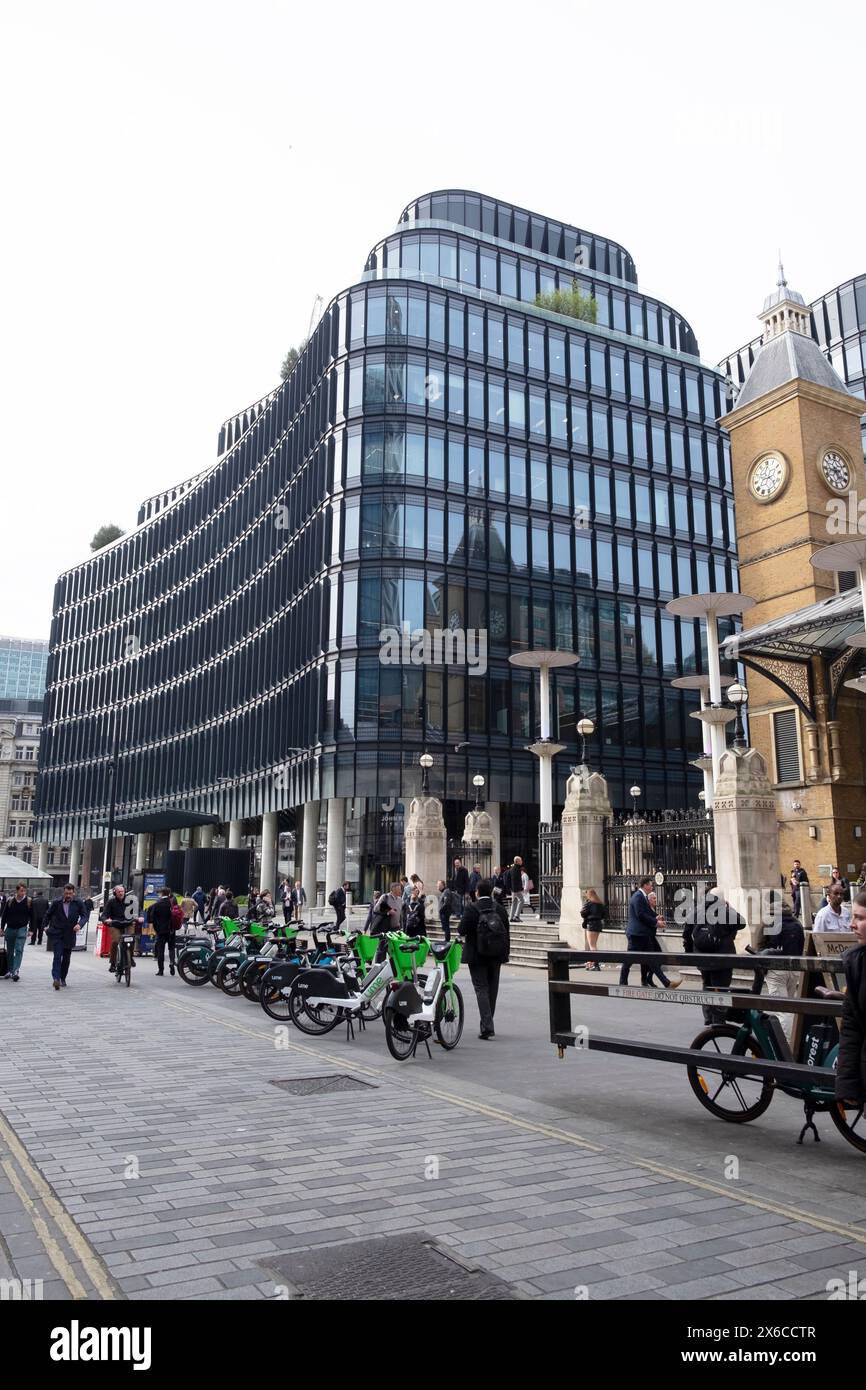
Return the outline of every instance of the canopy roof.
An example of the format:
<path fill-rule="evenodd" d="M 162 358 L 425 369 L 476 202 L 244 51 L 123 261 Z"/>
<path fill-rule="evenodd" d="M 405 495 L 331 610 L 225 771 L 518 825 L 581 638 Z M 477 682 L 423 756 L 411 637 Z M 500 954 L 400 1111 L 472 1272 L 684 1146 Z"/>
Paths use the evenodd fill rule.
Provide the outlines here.
<path fill-rule="evenodd" d="M 39 881 L 46 886 L 52 881 L 52 875 L 25 861 L 15 856 L 0 854 L 0 881 L 13 880 L 17 883 L 19 881 Z"/>
<path fill-rule="evenodd" d="M 737 635 L 737 651 L 741 656 L 777 658 L 805 662 L 818 653 L 830 659 L 840 654 L 851 644 L 849 639 L 864 630 L 864 612 L 859 587 L 833 596 Z"/>
<path fill-rule="evenodd" d="M 219 816 L 171 808 L 165 808 L 155 811 L 116 816 L 115 821 L 115 832 L 125 834 L 156 833 L 211 825 L 215 826 L 221 823 Z M 107 826 L 107 819 L 96 823 L 102 826 Z"/>

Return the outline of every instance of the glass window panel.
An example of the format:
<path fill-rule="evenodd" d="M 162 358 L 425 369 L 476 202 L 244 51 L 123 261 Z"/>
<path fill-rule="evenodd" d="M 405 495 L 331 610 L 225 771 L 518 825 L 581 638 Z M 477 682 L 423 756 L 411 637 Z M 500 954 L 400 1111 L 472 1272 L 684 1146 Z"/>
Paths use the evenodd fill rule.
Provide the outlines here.
<path fill-rule="evenodd" d="M 605 358 L 605 353 L 603 347 L 590 345 L 590 365 L 592 386 L 603 391 L 607 391 L 607 380 Z"/>
<path fill-rule="evenodd" d="M 569 342 L 569 375 L 571 384 L 582 388 L 586 386 L 586 368 L 585 341 L 570 335 Z"/>
<path fill-rule="evenodd" d="M 440 243 L 439 273 L 442 278 L 457 279 L 457 248 L 454 242 L 441 238 Z"/>
<path fill-rule="evenodd" d="M 632 353 L 629 358 L 629 380 L 631 399 L 643 403 L 645 399 L 644 372 L 644 360 Z"/>
<path fill-rule="evenodd" d="M 626 391 L 625 376 L 625 353 L 611 348 L 609 353 L 610 373 L 610 391 L 624 395 Z"/>
<path fill-rule="evenodd" d="M 419 296 L 410 295 L 408 303 L 408 330 L 409 336 L 421 339 L 426 339 L 426 301 Z"/>
<path fill-rule="evenodd" d="M 341 732 L 353 734 L 355 725 L 355 693 L 356 675 L 355 671 L 341 664 L 340 687 L 340 703 L 339 726 Z"/>
<path fill-rule="evenodd" d="M 494 427 L 504 428 L 505 416 L 505 405 L 504 384 L 500 381 L 488 378 L 488 417 L 490 425 Z"/>
<path fill-rule="evenodd" d="M 651 550 L 640 546 L 637 553 L 638 559 L 638 572 L 639 586 L 642 592 L 649 593 L 654 592 L 654 582 L 652 556 Z"/>
<path fill-rule="evenodd" d="M 534 571 L 544 573 L 549 572 L 549 544 L 547 527 L 532 526 L 532 567 Z"/>
<path fill-rule="evenodd" d="M 531 737 L 530 722 L 530 683 L 521 676 L 515 676 L 512 682 L 513 710 L 513 737 L 527 739 Z"/>
<path fill-rule="evenodd" d="M 558 650 L 572 651 L 574 642 L 573 627 L 572 606 L 569 601 L 556 599 L 554 603 L 554 617 L 555 629 L 554 633 L 555 647 Z"/>
<path fill-rule="evenodd" d="M 643 669 L 656 671 L 658 667 L 658 659 L 655 617 L 654 610 L 643 607 L 640 611 L 641 627 L 641 661 Z"/>
<path fill-rule="evenodd" d="M 420 272 L 426 274 L 439 275 L 439 251 L 438 238 L 422 237 L 420 245 Z"/>
<path fill-rule="evenodd" d="M 426 727 L 425 732 L 429 734 L 444 733 L 443 701 L 443 672 L 435 671 L 428 667 L 425 672 L 425 692 L 426 712 L 425 719 Z"/>
<path fill-rule="evenodd" d="M 360 587 L 359 634 L 361 641 L 378 640 L 381 626 L 380 615 L 380 607 L 382 595 L 382 586 L 379 574 L 366 574 L 361 577 Z"/>
<path fill-rule="evenodd" d="M 526 424 L 526 410 L 524 389 L 509 385 L 509 429 L 513 431 L 525 432 Z"/>
<path fill-rule="evenodd" d="M 696 669 L 696 652 L 694 623 L 690 620 L 678 620 L 680 624 L 680 638 L 682 658 L 682 665 L 684 673 L 693 673 Z"/>
<path fill-rule="evenodd" d="M 613 328 L 618 331 L 623 332 L 627 332 L 625 296 L 614 292 L 612 297 L 613 319 Z"/>
<path fill-rule="evenodd" d="M 365 297 L 363 291 L 352 294 L 351 299 L 351 343 L 355 345 L 363 342 L 365 335 Z"/>
<path fill-rule="evenodd" d="M 408 431 L 406 437 L 406 473 L 408 477 L 423 479 L 425 468 L 425 436 L 421 433 Z"/>
<path fill-rule="evenodd" d="M 484 489 L 485 482 L 484 451 L 483 445 L 470 442 L 468 454 L 468 488 L 473 489 Z"/>
<path fill-rule="evenodd" d="M 422 708 L 423 672 L 419 669 L 405 666 L 400 669 L 401 681 L 401 687 L 402 723 L 404 731 L 420 731 L 422 726 Z"/>
<path fill-rule="evenodd" d="M 671 468 L 674 473 L 685 475 L 684 441 L 682 431 L 675 427 L 671 427 L 670 435 Z"/>
<path fill-rule="evenodd" d="M 424 628 L 424 581 L 420 579 L 405 579 L 403 589 L 402 623 L 408 625 L 410 632 L 415 632 Z M 423 514 L 421 525 L 423 534 Z M 407 535 L 408 533 L 408 515 L 407 517 Z"/>
<path fill-rule="evenodd" d="M 594 482 L 595 500 L 595 510 L 596 516 L 609 521 L 611 516 L 610 501 L 610 476 L 604 469 L 596 469 Z"/>
<path fill-rule="evenodd" d="M 647 362 L 647 368 L 649 383 L 649 397 L 651 404 L 664 408 L 664 396 L 662 370 L 659 364 L 652 362 Z"/>
<path fill-rule="evenodd" d="M 356 634 L 357 620 L 358 584 L 356 580 L 344 580 L 343 587 L 342 637 L 344 641 L 354 638 Z"/>
<path fill-rule="evenodd" d="M 558 576 L 566 577 L 572 574 L 570 538 L 569 533 L 554 530 L 553 539 L 554 568 Z"/>
<path fill-rule="evenodd" d="M 512 594 L 511 605 L 511 645 L 521 648 L 527 648 L 529 644 L 529 601 L 527 596 Z"/>
<path fill-rule="evenodd" d="M 486 564 L 486 529 L 485 525 L 486 515 L 483 509 L 470 506 L 468 510 L 468 549 L 470 561 L 482 564 Z"/>
<path fill-rule="evenodd" d="M 537 649 L 550 649 L 551 643 L 550 614 L 550 602 L 546 599 L 535 599 L 532 606 L 533 618 L 533 646 Z"/>
<path fill-rule="evenodd" d="M 599 599 L 598 604 L 599 634 L 599 648 L 601 665 L 617 666 L 616 637 L 616 605 L 613 600 Z"/>
<path fill-rule="evenodd" d="M 385 336 L 386 312 L 386 298 L 384 294 L 369 293 L 367 307 L 367 337 L 381 337 Z"/>
<path fill-rule="evenodd" d="M 549 501 L 548 496 L 547 459 L 533 453 L 530 457 L 530 493 L 533 501 L 538 502 L 547 507 Z"/>
<path fill-rule="evenodd" d="M 465 490 L 464 463 L 464 439 L 451 435 L 448 441 L 448 479 L 449 487 L 461 492 Z"/>
<path fill-rule="evenodd" d="M 444 481 L 444 438 L 440 435 L 432 435 L 428 436 L 428 479 Z"/>
<path fill-rule="evenodd" d="M 431 297 L 428 308 L 429 324 L 429 338 L 432 343 L 445 345 L 445 301 Z"/>
<path fill-rule="evenodd" d="M 674 498 L 675 529 L 678 535 L 689 536 L 690 534 L 688 511 L 688 499 L 686 494 L 680 493 L 675 491 Z"/>
<path fill-rule="evenodd" d="M 552 484 L 552 499 L 555 506 L 569 507 L 569 487 L 568 468 L 564 465 L 554 463 L 551 470 Z"/>
<path fill-rule="evenodd" d="M 383 554 L 390 555 L 398 555 L 402 549 L 403 545 L 404 504 L 385 500 L 382 504 L 382 524 Z"/>
<path fill-rule="evenodd" d="M 458 628 L 465 628 L 465 592 L 463 583 L 449 583 L 448 592 L 447 626 L 452 631 Z"/>
<path fill-rule="evenodd" d="M 598 536 L 596 540 L 596 559 L 599 582 L 613 583 L 613 562 L 611 541 L 606 537 Z"/>
<path fill-rule="evenodd" d="M 670 505 L 668 489 L 664 485 L 656 484 L 654 491 L 656 528 L 660 530 L 670 531 L 671 518 L 670 513 Z"/>
<path fill-rule="evenodd" d="M 477 286 L 478 277 L 477 262 L 477 250 L 475 246 L 462 240 L 459 245 L 459 277 L 462 282 Z"/>
<path fill-rule="evenodd" d="M 546 438 L 547 434 L 546 421 L 546 400 L 544 395 L 530 390 L 529 397 L 530 419 L 530 430 L 532 434 Z"/>
<path fill-rule="evenodd" d="M 613 449 L 615 453 L 625 457 L 629 455 L 628 428 L 627 417 L 615 411 L 612 414 L 613 444 Z"/>
<path fill-rule="evenodd" d="M 440 560 L 444 557 L 444 511 L 442 507 L 428 504 L 427 513 L 427 550 L 431 557 Z"/>
<path fill-rule="evenodd" d="M 490 313 L 488 317 L 487 328 L 487 354 L 489 359 L 502 364 L 504 351 L 503 338 L 504 328 L 502 319 Z"/>
<path fill-rule="evenodd" d="M 578 532 L 575 535 L 575 573 L 579 582 L 592 583 L 592 546 L 591 539 L 588 533 Z"/>
<path fill-rule="evenodd" d="M 405 463 L 405 434 L 403 430 L 387 429 L 385 433 L 383 471 L 385 481 L 392 481 L 403 478 Z"/>
<path fill-rule="evenodd" d="M 416 549 L 423 552 L 425 547 L 424 536 L 424 529 L 425 509 L 423 504 L 417 503 L 407 503 L 405 514 L 405 544 L 407 548 Z"/>
<path fill-rule="evenodd" d="M 520 298 L 528 302 L 534 301 L 537 294 L 537 268 L 534 262 L 520 261 L 520 281 L 521 287 Z"/>
<path fill-rule="evenodd" d="M 481 250 L 480 255 L 480 279 L 481 287 L 495 293 L 497 289 L 497 275 L 496 254 Z"/>
<path fill-rule="evenodd" d="M 688 413 L 700 416 L 700 407 L 698 381 L 696 377 L 687 371 L 685 375 L 686 387 L 686 395 Z"/>
<path fill-rule="evenodd" d="M 550 329 L 548 333 L 549 368 L 551 377 L 565 378 L 565 338 L 563 334 Z"/>
<path fill-rule="evenodd" d="M 609 448 L 607 411 L 602 408 L 592 406 L 592 420 L 593 440 L 592 445 L 593 453 L 599 453 L 608 454 Z"/>
<path fill-rule="evenodd" d="M 618 524 L 628 527 L 632 526 L 632 514 L 629 482 L 628 478 L 617 474 L 615 478 L 615 516 Z"/>
<path fill-rule="evenodd" d="M 693 491 L 692 496 L 692 507 L 694 531 L 695 535 L 702 540 L 707 540 L 707 529 L 706 496 Z"/>
<path fill-rule="evenodd" d="M 501 280 L 500 293 L 505 297 L 517 299 L 517 263 L 509 257 L 502 255 L 500 259 L 500 274 Z"/>
<path fill-rule="evenodd" d="M 464 508 L 449 508 L 448 535 L 448 556 L 450 560 L 461 560 L 465 558 L 465 525 Z"/>
<path fill-rule="evenodd" d="M 358 505 L 346 507 L 345 521 L 344 548 L 346 552 L 358 551 L 360 513 Z"/>
<path fill-rule="evenodd" d="M 568 439 L 567 428 L 566 402 L 564 398 L 551 393 L 550 398 L 550 430 L 552 439 L 566 445 Z"/>
<path fill-rule="evenodd" d="M 660 549 L 657 552 L 657 559 L 659 579 L 659 588 L 661 592 L 669 593 L 673 593 L 673 587 L 672 558 L 671 553 Z"/>
<path fill-rule="evenodd" d="M 441 575 L 428 574 L 426 583 L 425 604 L 425 627 L 430 632 L 443 629 L 445 625 L 445 589 L 444 580 Z"/>
<path fill-rule="evenodd" d="M 706 555 L 696 555 L 697 592 L 704 593 L 711 591 L 712 587 L 709 559 Z"/>
<path fill-rule="evenodd" d="M 361 469 L 362 437 L 360 433 L 349 434 L 347 441 L 346 470 L 346 479 L 347 483 L 360 477 Z"/>
<path fill-rule="evenodd" d="M 691 557 L 689 553 L 681 550 L 677 554 L 677 581 L 680 594 L 689 594 L 693 591 Z"/>
<path fill-rule="evenodd" d="M 483 356 L 484 350 L 484 319 L 482 311 L 470 308 L 468 315 L 468 351 L 472 354 Z"/>
<path fill-rule="evenodd" d="M 527 529 L 526 522 L 520 519 L 511 518 L 510 524 L 511 540 L 511 561 L 513 569 L 526 569 L 528 557 L 527 552 Z"/>
<path fill-rule="evenodd" d="M 637 669 L 637 641 L 636 608 L 633 604 L 620 602 L 618 606 L 619 618 L 619 631 L 621 654 L 621 664 L 630 669 Z"/>
<path fill-rule="evenodd" d="M 357 732 L 359 736 L 376 734 L 379 715 L 379 692 L 378 687 L 379 667 L 361 668 L 357 674 Z"/>
<path fill-rule="evenodd" d="M 529 327 L 527 336 L 528 340 L 528 352 L 529 368 L 544 373 L 545 369 L 545 356 L 544 335 L 543 331 Z"/>
<path fill-rule="evenodd" d="M 381 479 L 384 465 L 384 430 L 368 427 L 364 433 L 363 476 L 367 479 Z"/>
<path fill-rule="evenodd" d="M 451 418 L 463 419 L 465 415 L 465 381 L 463 373 L 449 370 L 448 377 L 449 396 L 448 407 L 448 413 Z"/>
<path fill-rule="evenodd" d="M 631 542 L 617 540 L 619 586 L 634 587 L 633 558 L 633 552 Z"/>
<path fill-rule="evenodd" d="M 460 303 L 449 300 L 449 345 L 451 349 L 462 353 L 465 349 L 465 321 L 464 306 Z"/>
<path fill-rule="evenodd" d="M 493 446 L 489 446 L 489 490 L 502 493 L 506 493 L 505 468 L 505 456 L 503 450 Z"/>
<path fill-rule="evenodd" d="M 577 629 L 577 650 L 582 663 L 594 664 L 596 657 L 595 634 L 595 608 L 593 599 L 578 597 L 576 601 L 575 609 Z"/>
<path fill-rule="evenodd" d="M 586 405 L 572 397 L 571 402 L 572 436 L 572 442 L 575 447 L 587 450 L 589 445 L 588 434 L 587 411 Z"/>
<path fill-rule="evenodd" d="M 681 377 L 679 368 L 668 365 L 667 372 L 669 408 L 673 410 L 681 411 L 682 407 L 682 398 Z"/>
<path fill-rule="evenodd" d="M 677 620 L 667 615 L 661 615 L 662 654 L 662 673 L 665 677 L 677 675 L 678 665 L 676 643 L 676 626 Z"/>
<path fill-rule="evenodd" d="M 510 367 L 514 367 L 521 371 L 525 370 L 524 343 L 524 333 L 523 324 L 509 322 L 508 329 L 508 362 Z"/>
<path fill-rule="evenodd" d="M 407 291 L 394 289 L 388 293 L 386 299 L 386 331 L 388 337 L 404 337 L 407 330 Z"/>
<path fill-rule="evenodd" d="M 646 481 L 636 478 L 634 484 L 636 521 L 647 525 L 651 524 L 650 488 Z"/>
<path fill-rule="evenodd" d="M 490 731 L 507 737 L 509 730 L 510 684 L 507 676 L 499 676 L 493 675 L 489 683 L 490 689 Z"/>
<path fill-rule="evenodd" d="M 407 365 L 407 385 L 406 398 L 407 404 L 421 408 L 425 406 L 427 395 L 427 381 L 426 364 L 409 361 Z"/>
<path fill-rule="evenodd" d="M 372 363 L 368 361 L 366 365 L 365 378 L 365 405 L 369 408 L 383 405 L 385 396 L 385 363 Z"/>
<path fill-rule="evenodd" d="M 507 563 L 506 520 L 504 513 L 492 513 L 490 520 L 490 564 L 503 565 Z"/>
<path fill-rule="evenodd" d="M 653 421 L 651 428 L 653 466 L 658 469 L 665 469 L 667 461 L 667 447 L 665 427 Z"/>

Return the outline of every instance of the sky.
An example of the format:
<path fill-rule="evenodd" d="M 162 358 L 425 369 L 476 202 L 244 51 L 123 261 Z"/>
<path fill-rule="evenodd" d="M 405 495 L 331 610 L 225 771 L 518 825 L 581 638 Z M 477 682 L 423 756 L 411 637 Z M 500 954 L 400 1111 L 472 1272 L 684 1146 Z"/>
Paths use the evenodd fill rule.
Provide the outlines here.
<path fill-rule="evenodd" d="M 304 6 L 283 0 L 0 0 L 0 118 L 4 135 L 0 337 L 3 479 L 0 634 L 47 638 L 56 576 L 89 556 L 89 539 L 104 522 L 134 528 L 140 501 L 213 463 L 221 421 L 274 388 L 285 351 L 306 337 L 316 295 L 328 300 L 358 279 L 371 246 L 394 227 L 405 204 L 424 192 L 450 186 L 480 191 L 610 237 L 632 252 L 641 287 L 676 307 L 695 328 L 703 361 L 712 364 L 756 335 L 762 299 L 774 288 L 779 247 L 789 283 L 809 300 L 866 269 L 861 158 L 864 9 L 848 0 L 819 8 L 802 0 L 709 3 L 561 0 L 359 5 L 342 1 Z"/>

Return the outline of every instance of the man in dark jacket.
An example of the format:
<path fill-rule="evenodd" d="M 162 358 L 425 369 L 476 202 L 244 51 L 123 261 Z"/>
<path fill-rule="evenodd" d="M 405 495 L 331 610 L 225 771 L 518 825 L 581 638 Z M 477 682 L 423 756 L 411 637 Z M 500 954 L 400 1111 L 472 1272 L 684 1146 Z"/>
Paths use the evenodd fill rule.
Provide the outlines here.
<path fill-rule="evenodd" d="M 329 905 L 333 907 L 335 911 L 336 917 L 335 925 L 337 929 L 341 928 L 346 919 L 347 911 L 347 894 L 350 884 L 346 881 L 334 890 L 329 896 Z"/>
<path fill-rule="evenodd" d="M 510 922 L 520 922 L 523 903 L 523 862 L 521 856 L 515 856 L 510 869 L 506 870 L 505 876 L 511 896 Z"/>
<path fill-rule="evenodd" d="M 19 971 L 27 935 L 31 928 L 33 919 L 32 900 L 28 897 L 25 884 L 21 882 L 16 885 L 15 894 L 5 900 L 0 917 L 0 923 L 4 929 L 8 963 L 8 973 L 6 978 L 16 982 L 19 980 Z"/>
<path fill-rule="evenodd" d="M 748 924 L 726 901 L 715 886 L 704 892 L 688 893 L 683 901 L 674 908 L 674 920 L 683 927 L 683 946 L 687 953 L 731 955 L 736 953 L 736 934 Z M 733 967 L 717 970 L 701 970 L 702 981 L 705 990 L 727 990 L 732 983 Z M 726 1009 L 703 1006 L 704 1021 L 708 1024 L 726 1021 Z"/>
<path fill-rule="evenodd" d="M 66 987 L 71 956 L 79 930 L 87 923 L 89 916 L 83 902 L 77 897 L 74 885 L 68 884 L 63 889 L 62 898 L 55 900 L 49 907 L 44 920 L 48 943 L 53 950 L 52 971 L 52 983 L 55 990 Z"/>
<path fill-rule="evenodd" d="M 37 889 L 32 900 L 32 918 L 30 932 L 30 944 L 36 944 L 41 945 L 43 937 L 44 923 L 49 906 L 49 902 L 41 890 Z"/>
<path fill-rule="evenodd" d="M 456 896 L 459 902 L 458 912 L 462 919 L 466 897 L 469 891 L 469 872 L 459 858 L 453 861 L 453 871 L 449 886 Z"/>
<path fill-rule="evenodd" d="M 866 893 L 855 894 L 852 905 L 852 928 L 860 943 L 846 952 L 843 958 L 846 983 L 846 992 L 840 1028 L 840 1042 L 836 1074 L 836 1097 L 839 1102 L 853 1108 L 862 1108 L 866 1099 Z"/>
<path fill-rule="evenodd" d="M 650 905 L 648 895 L 653 883 L 652 878 L 644 877 L 630 898 L 626 931 L 627 943 L 627 950 L 637 952 L 653 951 L 658 922 L 657 915 Z M 627 986 L 631 967 L 628 963 L 624 962 L 621 967 L 619 986 Z M 641 985 L 646 986 L 651 985 L 651 977 L 648 965 L 641 965 Z"/>
<path fill-rule="evenodd" d="M 201 886 L 198 886 L 195 891 L 190 895 L 196 906 L 194 921 L 196 922 L 200 919 L 203 924 L 205 919 L 206 896 Z"/>
<path fill-rule="evenodd" d="M 126 888 L 118 883 L 114 888 L 107 902 L 100 913 L 100 920 L 110 928 L 111 943 L 109 963 L 109 970 L 113 972 L 116 968 L 119 945 L 124 933 L 132 934 L 136 923 L 142 920 L 133 916 L 127 917 Z M 131 964 L 135 966 L 136 962 L 133 958 Z"/>
<path fill-rule="evenodd" d="M 466 907 L 459 931 L 464 939 L 463 961 L 468 965 L 478 1005 L 480 1018 L 480 1038 L 485 1041 L 494 1037 L 494 1016 L 499 987 L 500 968 L 507 962 L 510 952 L 509 920 L 504 906 L 492 897 L 492 883 L 488 878 L 479 882 L 477 899 Z"/>
<path fill-rule="evenodd" d="M 169 949 L 170 974 L 175 975 L 176 930 L 172 921 L 172 910 L 174 899 L 167 887 L 162 887 L 156 901 L 147 909 L 146 918 L 154 928 L 156 941 L 155 950 L 157 965 L 157 975 L 163 976 L 166 944 Z"/>
<path fill-rule="evenodd" d="M 777 892 L 773 892 L 769 899 L 769 922 L 764 921 L 762 955 L 802 956 L 805 942 L 805 932 L 802 924 Z M 799 997 L 803 977 L 801 971 L 771 970 L 766 974 L 766 988 L 769 995 L 779 998 Z M 795 1014 L 788 1012 L 776 1015 L 789 1042 L 791 1039 Z"/>
<path fill-rule="evenodd" d="M 468 881 L 468 893 L 473 900 L 477 894 L 478 887 L 481 881 L 481 874 L 479 865 L 475 865 L 469 874 Z"/>

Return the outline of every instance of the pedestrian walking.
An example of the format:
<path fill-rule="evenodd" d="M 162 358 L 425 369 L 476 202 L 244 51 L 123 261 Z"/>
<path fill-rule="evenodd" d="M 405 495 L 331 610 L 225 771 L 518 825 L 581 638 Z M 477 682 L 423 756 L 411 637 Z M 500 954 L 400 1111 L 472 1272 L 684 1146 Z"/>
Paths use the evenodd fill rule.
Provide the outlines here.
<path fill-rule="evenodd" d="M 523 862 L 521 856 L 515 856 L 512 865 L 507 871 L 507 885 L 511 894 L 510 923 L 520 922 L 524 898 L 523 877 Z"/>
<path fill-rule="evenodd" d="M 157 900 L 148 907 L 145 917 L 155 930 L 155 951 L 158 977 L 164 975 L 165 952 L 168 945 L 170 974 L 175 975 L 176 933 L 182 922 L 182 911 L 168 888 L 164 886 L 160 891 Z"/>
<path fill-rule="evenodd" d="M 347 913 L 347 894 L 350 886 L 348 881 L 344 881 L 340 886 L 332 891 L 328 899 L 329 905 L 334 908 L 336 916 L 335 926 L 337 930 L 341 929 L 346 919 Z"/>
<path fill-rule="evenodd" d="M 268 926 L 274 919 L 276 914 L 276 908 L 270 890 L 266 889 L 260 891 L 253 909 L 247 913 L 248 920 L 257 922 Z"/>
<path fill-rule="evenodd" d="M 760 954 L 771 959 L 774 954 L 793 957 L 802 956 L 805 943 L 805 932 L 802 924 L 777 892 L 771 895 L 771 922 L 764 924 L 762 948 Z M 765 980 L 767 992 L 771 997 L 782 998 L 800 997 L 801 971 L 769 969 Z M 791 1039 L 794 1020 L 794 1014 L 787 1012 L 776 1016 L 789 1043 Z"/>
<path fill-rule="evenodd" d="M 501 866 L 495 866 L 491 877 L 492 889 L 492 895 L 496 901 L 503 901 L 506 891 L 506 885 Z"/>
<path fill-rule="evenodd" d="M 852 929 L 858 937 L 858 943 L 843 955 L 846 989 L 840 1028 L 840 1039 L 836 1073 L 836 1098 L 841 1105 L 861 1110 L 866 1100 L 866 893 L 856 893 L 852 902 Z"/>
<path fill-rule="evenodd" d="M 29 940 L 31 945 L 41 945 L 43 937 L 44 921 L 49 908 L 49 902 L 43 893 L 41 889 L 37 889 L 32 898 L 32 917 Z"/>
<path fill-rule="evenodd" d="M 798 917 L 802 915 L 801 908 L 803 904 L 803 897 L 800 890 L 803 884 L 809 885 L 808 873 L 802 867 L 800 859 L 794 859 L 789 880 L 793 907 L 793 914 Z"/>
<path fill-rule="evenodd" d="M 477 894 L 477 890 L 482 878 L 479 865 L 474 865 L 472 869 L 469 873 L 468 882 L 468 894 L 470 898 L 474 900 Z"/>
<path fill-rule="evenodd" d="M 52 950 L 52 987 L 56 991 L 67 987 L 67 979 L 72 954 L 78 933 L 88 923 L 89 915 L 85 903 L 77 897 L 75 885 L 68 884 L 64 887 L 62 897 L 52 902 L 46 913 L 44 921 L 48 944 Z"/>
<path fill-rule="evenodd" d="M 714 885 L 705 893 L 688 893 L 674 909 L 674 920 L 682 929 L 684 951 L 703 955 L 733 955 L 736 951 L 736 934 L 749 925 L 727 902 Z M 705 991 L 724 990 L 730 987 L 733 976 L 733 967 L 716 970 L 701 969 L 702 984 Z M 727 1014 L 726 1008 L 704 1005 L 701 1010 L 706 1024 L 725 1022 Z"/>
<path fill-rule="evenodd" d="M 426 899 L 423 882 L 415 876 L 417 880 L 413 886 L 406 913 L 405 930 L 408 936 L 419 937 L 424 936 L 426 929 Z"/>
<path fill-rule="evenodd" d="M 459 857 L 453 861 L 451 878 L 448 885 L 459 901 L 458 911 L 461 918 L 463 914 L 469 889 L 469 872 Z"/>
<path fill-rule="evenodd" d="M 812 931 L 817 932 L 851 931 L 852 909 L 844 898 L 843 881 L 838 880 L 829 884 L 827 891 L 827 905 L 818 910 L 812 925 Z"/>
<path fill-rule="evenodd" d="M 224 918 L 239 919 L 240 915 L 239 907 L 234 897 L 232 890 L 226 888 L 225 895 L 219 908 L 219 916 Z"/>
<path fill-rule="evenodd" d="M 0 924 L 4 930 L 8 962 L 8 973 L 6 978 L 15 982 L 19 980 L 21 963 L 28 932 L 32 929 L 33 917 L 32 900 L 28 897 L 25 884 L 19 881 L 13 896 L 6 899 L 0 914 Z"/>
<path fill-rule="evenodd" d="M 440 879 L 437 883 L 437 909 L 441 928 L 446 942 L 451 940 L 451 917 L 453 908 L 451 891 L 447 886 L 444 880 Z"/>
<path fill-rule="evenodd" d="M 296 923 L 301 923 L 303 919 L 303 915 L 307 904 L 307 895 L 300 879 L 297 879 L 290 893 L 290 902 L 293 918 Z"/>
<path fill-rule="evenodd" d="M 495 1037 L 494 1019 L 499 989 L 501 966 L 508 962 L 510 951 L 509 918 L 504 906 L 493 898 L 491 879 L 483 879 L 479 882 L 477 899 L 466 907 L 460 928 L 464 941 L 463 960 L 468 966 L 478 1006 L 480 1025 L 479 1038 L 486 1041 Z"/>
<path fill-rule="evenodd" d="M 599 936 L 602 930 L 607 915 L 605 906 L 595 889 L 591 887 L 586 890 L 584 905 L 581 909 L 581 916 L 584 927 L 587 950 L 596 951 Z M 601 966 L 596 962 L 586 962 L 585 969 L 593 971 L 599 971 Z"/>
<path fill-rule="evenodd" d="M 650 902 L 653 880 L 648 876 L 640 880 L 637 888 L 630 898 L 626 931 L 628 952 L 661 952 L 661 946 L 657 939 L 656 932 L 660 924 L 658 916 Z M 652 987 L 652 974 L 657 974 L 666 988 L 677 988 L 682 981 L 671 982 L 661 969 L 655 969 L 649 965 L 641 964 L 641 986 Z M 622 963 L 619 980 L 619 986 L 628 986 L 631 965 L 627 962 Z"/>
<path fill-rule="evenodd" d="M 205 921 L 205 912 L 207 900 L 201 884 L 195 890 L 191 896 L 195 906 L 195 911 L 193 917 L 194 925 L 200 920 L 203 925 Z"/>
<path fill-rule="evenodd" d="M 664 930 L 667 921 L 658 911 L 657 893 L 651 888 L 647 896 L 651 909 L 656 915 L 656 929 L 652 937 L 652 951 L 662 956 L 663 948 L 658 939 L 657 930 Z M 653 987 L 652 982 L 653 975 L 657 976 L 664 988 L 677 988 L 682 983 L 682 979 L 672 982 L 661 967 L 648 966 L 647 987 Z"/>

